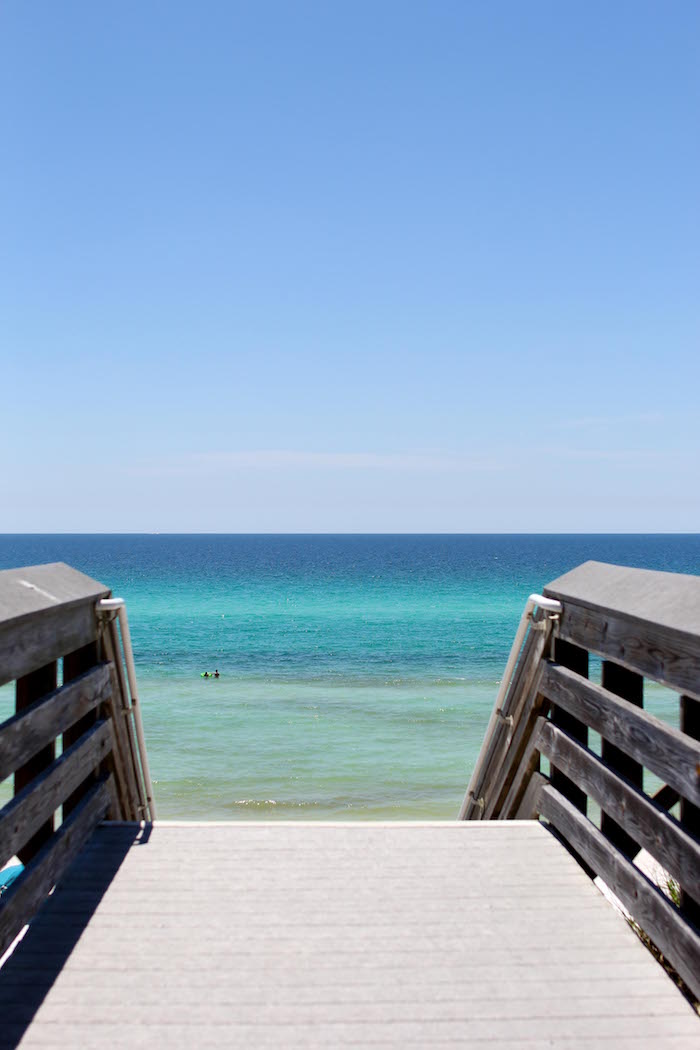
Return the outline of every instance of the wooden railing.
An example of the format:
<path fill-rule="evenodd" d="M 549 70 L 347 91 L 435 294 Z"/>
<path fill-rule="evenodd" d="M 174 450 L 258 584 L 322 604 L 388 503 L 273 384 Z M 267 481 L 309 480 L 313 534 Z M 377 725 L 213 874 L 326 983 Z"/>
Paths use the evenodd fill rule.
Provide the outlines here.
<path fill-rule="evenodd" d="M 539 817 L 563 841 L 590 875 L 600 877 L 696 996 L 700 997 L 700 654 L 700 578 L 625 568 L 590 561 L 545 587 L 544 594 L 561 602 L 562 613 L 527 636 L 502 714 L 491 738 L 484 741 L 484 776 L 465 802 L 466 819 L 506 819 Z M 659 683 L 679 693 L 679 729 L 644 710 L 644 679 Z M 664 871 L 674 892 L 667 894 L 633 862 L 644 849 Z M 589 680 L 589 653 L 602 659 L 600 683 Z M 599 748 L 589 737 L 592 732 L 600 737 Z M 542 767 L 542 758 L 549 761 L 548 774 Z"/>
<path fill-rule="evenodd" d="M 16 855 L 25 867 L 21 874 L 0 897 L 0 956 L 37 910 L 100 821 L 106 818 L 136 820 L 148 816 L 116 626 L 111 616 L 98 616 L 98 602 L 111 594 L 107 588 L 61 563 L 0 572 L 0 686 L 15 681 L 15 713 L 0 725 L 0 783 L 14 774 L 14 796 L 0 811 L 0 869 Z"/>

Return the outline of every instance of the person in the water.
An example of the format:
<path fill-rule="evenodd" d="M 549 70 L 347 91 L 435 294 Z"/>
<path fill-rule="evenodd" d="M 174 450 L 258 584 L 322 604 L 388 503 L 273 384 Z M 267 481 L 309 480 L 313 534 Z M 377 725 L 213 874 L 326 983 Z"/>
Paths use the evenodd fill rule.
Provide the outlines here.
<path fill-rule="evenodd" d="M 214 673 L 214 677 L 217 678 L 218 678 L 221 676 L 217 668 Z"/>

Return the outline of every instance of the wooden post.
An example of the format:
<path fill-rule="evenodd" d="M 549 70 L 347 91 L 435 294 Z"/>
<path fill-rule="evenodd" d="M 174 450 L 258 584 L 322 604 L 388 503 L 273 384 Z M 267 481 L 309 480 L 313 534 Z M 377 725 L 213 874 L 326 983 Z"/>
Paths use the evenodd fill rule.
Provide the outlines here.
<path fill-rule="evenodd" d="M 16 681 L 16 712 L 21 711 L 57 687 L 57 662 L 51 662 L 21 678 Z M 14 772 L 14 790 L 15 796 L 40 773 L 55 760 L 55 741 L 38 751 L 30 761 Z M 51 836 L 54 830 L 54 819 L 53 815 L 39 829 L 17 854 L 21 862 L 26 866 Z"/>
<path fill-rule="evenodd" d="M 637 673 L 610 661 L 603 661 L 602 670 L 602 687 L 623 698 L 639 707 L 643 707 L 643 677 Z M 643 792 L 643 766 L 618 748 L 603 739 L 601 756 L 604 763 L 611 769 L 623 776 L 639 790 Z M 624 855 L 632 859 L 638 854 L 640 846 L 619 825 L 603 812 L 601 816 L 601 831 Z"/>
<path fill-rule="evenodd" d="M 683 695 L 680 699 L 680 730 L 696 740 L 700 740 L 700 701 L 688 696 Z M 700 808 L 685 799 L 681 798 L 680 817 L 682 826 L 695 840 L 700 842 Z M 684 916 L 700 930 L 700 901 L 693 898 L 681 888 L 681 910 Z"/>
<path fill-rule="evenodd" d="M 556 638 L 554 646 L 554 656 L 556 663 L 573 671 L 584 678 L 588 678 L 589 670 L 589 656 L 588 651 L 569 642 Z M 583 813 L 587 814 L 587 796 L 576 784 L 553 766 L 550 772 L 550 780 L 554 788 L 558 791 Z M 585 747 L 588 743 L 588 727 L 569 713 L 554 706 L 551 713 L 551 722 L 562 729 Z"/>
<path fill-rule="evenodd" d="M 65 656 L 63 662 L 63 680 L 65 684 L 96 665 L 98 661 L 97 642 L 92 642 Z M 64 750 L 74 743 L 97 721 L 97 711 L 93 710 L 63 733 L 63 746 Z M 87 792 L 95 781 L 98 771 L 94 771 L 63 803 L 63 815 L 64 819 L 77 805 Z"/>

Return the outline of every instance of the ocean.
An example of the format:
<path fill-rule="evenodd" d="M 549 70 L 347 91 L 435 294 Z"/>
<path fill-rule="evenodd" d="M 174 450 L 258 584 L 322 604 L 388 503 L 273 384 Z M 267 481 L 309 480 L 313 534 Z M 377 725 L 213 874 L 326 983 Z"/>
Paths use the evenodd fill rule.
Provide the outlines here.
<path fill-rule="evenodd" d="M 455 817 L 473 767 L 522 608 L 529 594 L 587 559 L 700 575 L 700 535 L 206 535 L 0 535 L 0 569 L 62 560 L 106 584 L 127 603 L 158 815 L 168 819 L 447 819 Z M 645 704 L 673 721 L 678 698 L 652 686 Z M 0 688 L 0 716 L 6 719 L 13 709 L 12 686 Z M 200 672 L 217 670 L 219 679 L 203 679 Z"/>

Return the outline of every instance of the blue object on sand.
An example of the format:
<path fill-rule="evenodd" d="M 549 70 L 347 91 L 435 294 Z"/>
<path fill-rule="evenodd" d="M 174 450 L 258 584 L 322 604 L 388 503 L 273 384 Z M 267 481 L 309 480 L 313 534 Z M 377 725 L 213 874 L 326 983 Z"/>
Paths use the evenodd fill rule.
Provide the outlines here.
<path fill-rule="evenodd" d="M 22 872 L 24 869 L 24 865 L 18 864 L 6 868 L 0 871 L 0 895 L 6 891 L 9 887 Z"/>

